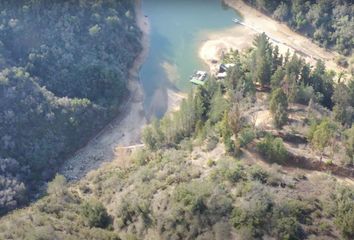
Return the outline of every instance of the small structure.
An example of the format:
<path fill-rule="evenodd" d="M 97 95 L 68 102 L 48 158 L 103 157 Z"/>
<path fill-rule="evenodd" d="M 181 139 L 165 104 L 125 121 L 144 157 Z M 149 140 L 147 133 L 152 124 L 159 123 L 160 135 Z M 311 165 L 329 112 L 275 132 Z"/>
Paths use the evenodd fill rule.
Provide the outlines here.
<path fill-rule="evenodd" d="M 207 72 L 203 71 L 197 71 L 191 76 L 190 81 L 192 83 L 198 85 L 204 85 L 206 80 L 207 80 L 208 75 Z"/>
<path fill-rule="evenodd" d="M 225 79 L 227 76 L 227 72 L 225 72 L 219 73 L 221 72 L 217 73 L 216 77 L 218 78 L 216 79 L 222 80 L 220 79 Z"/>
<path fill-rule="evenodd" d="M 219 69 L 217 75 L 216 74 L 217 79 L 223 79 L 227 77 L 227 73 L 229 69 L 230 68 L 235 66 L 235 64 L 221 64 L 219 67 Z"/>
<path fill-rule="evenodd" d="M 232 21 L 235 23 L 241 23 L 239 22 L 241 21 L 236 18 L 235 17 Z"/>

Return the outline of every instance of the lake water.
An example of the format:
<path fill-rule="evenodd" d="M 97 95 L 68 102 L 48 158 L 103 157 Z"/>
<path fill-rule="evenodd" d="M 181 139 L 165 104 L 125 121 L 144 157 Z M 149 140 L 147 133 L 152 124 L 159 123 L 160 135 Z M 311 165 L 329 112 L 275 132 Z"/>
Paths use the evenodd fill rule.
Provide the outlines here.
<path fill-rule="evenodd" d="M 145 110 L 149 116 L 153 115 L 160 117 L 164 114 L 167 108 L 167 88 L 176 88 L 187 93 L 192 86 L 189 79 L 195 70 L 207 70 L 207 66 L 202 63 L 198 56 L 198 49 L 205 33 L 233 26 L 232 18 L 238 17 L 235 11 L 226 7 L 220 0 L 143 0 L 143 10 L 151 25 L 150 40 L 150 51 L 145 63 L 142 67 L 140 75 L 145 93 Z"/>

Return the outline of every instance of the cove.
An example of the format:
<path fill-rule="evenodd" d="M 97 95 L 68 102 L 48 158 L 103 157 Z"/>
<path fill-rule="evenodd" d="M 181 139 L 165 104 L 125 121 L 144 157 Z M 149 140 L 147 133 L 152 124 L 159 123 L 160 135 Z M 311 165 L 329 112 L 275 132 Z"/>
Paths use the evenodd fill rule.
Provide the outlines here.
<path fill-rule="evenodd" d="M 203 40 L 203 33 L 219 30 L 233 26 L 232 18 L 238 17 L 236 12 L 228 7 L 219 0 L 144 0 L 142 5 L 143 11 L 150 23 L 150 39 L 149 54 L 140 72 L 140 77 L 145 93 L 145 98 L 144 107 L 148 116 L 162 117 L 167 108 L 167 88 L 174 88 L 188 93 L 192 86 L 189 79 L 195 70 L 207 70 L 207 66 L 202 63 L 198 56 L 198 48 Z"/>

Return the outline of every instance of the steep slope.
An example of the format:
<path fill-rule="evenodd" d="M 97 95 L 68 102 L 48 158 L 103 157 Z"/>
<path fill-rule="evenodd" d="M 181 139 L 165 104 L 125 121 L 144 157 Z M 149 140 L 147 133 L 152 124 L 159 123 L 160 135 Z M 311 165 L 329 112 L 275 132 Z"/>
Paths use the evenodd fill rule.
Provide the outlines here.
<path fill-rule="evenodd" d="M 62 1 L 41 1 L 24 0 L 20 1 L 1 1 L 0 28 L 0 151 L 1 159 L 0 163 L 2 171 L 0 189 L 0 215 L 26 201 L 28 191 L 33 192 L 32 187 L 38 186 L 38 181 L 51 179 L 67 155 L 84 145 L 91 136 L 117 115 L 129 94 L 127 83 L 129 70 L 141 49 L 140 41 L 141 33 L 135 23 L 134 2 L 126 1 L 106 1 L 102 2 L 70 0 Z M 13 186 L 12 180 L 20 185 L 21 192 Z M 19 167 L 13 169 L 14 164 Z"/>
<path fill-rule="evenodd" d="M 340 231 L 350 237 L 350 212 L 345 212 L 353 203 L 353 192 L 330 177 L 323 174 L 306 176 L 302 171 L 285 173 L 280 166 L 264 167 L 255 162 L 251 165 L 245 160 L 232 158 L 226 153 L 223 146 L 218 144 L 214 149 L 205 150 L 206 146 L 195 146 L 191 152 L 189 145 L 181 144 L 179 150 L 169 149 L 154 152 L 142 151 L 135 152 L 132 157 L 127 156 L 119 161 L 126 161 L 127 168 L 118 167 L 119 162 L 114 162 L 90 174 L 83 180 L 72 186 L 67 186 L 61 177 L 57 177 L 48 187 L 48 196 L 39 201 L 28 209 L 17 211 L 0 220 L 0 238 L 7 239 L 164 239 L 255 239 L 269 237 L 277 239 L 306 239 L 310 238 L 325 239 L 338 239 L 341 235 Z"/>

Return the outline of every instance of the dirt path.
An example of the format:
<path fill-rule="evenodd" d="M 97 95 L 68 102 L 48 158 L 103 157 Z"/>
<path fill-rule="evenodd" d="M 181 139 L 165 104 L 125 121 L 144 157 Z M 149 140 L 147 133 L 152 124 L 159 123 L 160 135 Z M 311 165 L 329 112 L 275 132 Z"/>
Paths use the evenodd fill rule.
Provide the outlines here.
<path fill-rule="evenodd" d="M 278 45 L 281 53 L 285 53 L 288 49 L 292 52 L 296 52 L 307 60 L 310 64 L 315 64 L 317 59 L 321 59 L 325 61 L 327 68 L 334 70 L 338 72 L 342 71 L 344 69 L 338 67 L 335 61 L 336 57 L 340 55 L 334 52 L 328 51 L 315 44 L 309 39 L 293 31 L 287 26 L 276 21 L 247 5 L 240 0 L 225 0 L 225 3 L 239 12 L 240 12 L 243 18 L 242 21 L 244 25 L 237 24 L 233 27 L 222 31 L 211 33 L 207 36 L 208 40 L 204 42 L 200 50 L 200 57 L 210 66 L 211 70 L 215 70 L 215 64 L 211 63 L 213 59 L 219 61 L 223 51 L 226 52 L 231 48 L 241 50 L 252 46 L 252 43 L 255 35 L 264 31 L 270 38 L 272 43 Z"/>
<path fill-rule="evenodd" d="M 60 174 L 64 175 L 69 181 L 79 180 L 90 171 L 99 168 L 104 163 L 113 161 L 119 157 L 115 149 L 119 146 L 128 146 L 141 144 L 140 139 L 140 134 L 143 127 L 146 123 L 146 120 L 143 107 L 144 96 L 142 87 L 139 80 L 139 72 L 142 65 L 145 60 L 148 53 L 149 39 L 149 23 L 141 11 L 141 0 L 136 0 L 136 7 L 137 23 L 143 33 L 141 42 L 143 47 L 142 51 L 135 61 L 129 73 L 130 74 L 129 83 L 130 96 L 126 103 L 123 107 L 119 116 L 108 125 L 83 148 L 81 149 L 69 159 L 65 162 L 60 170 Z"/>

